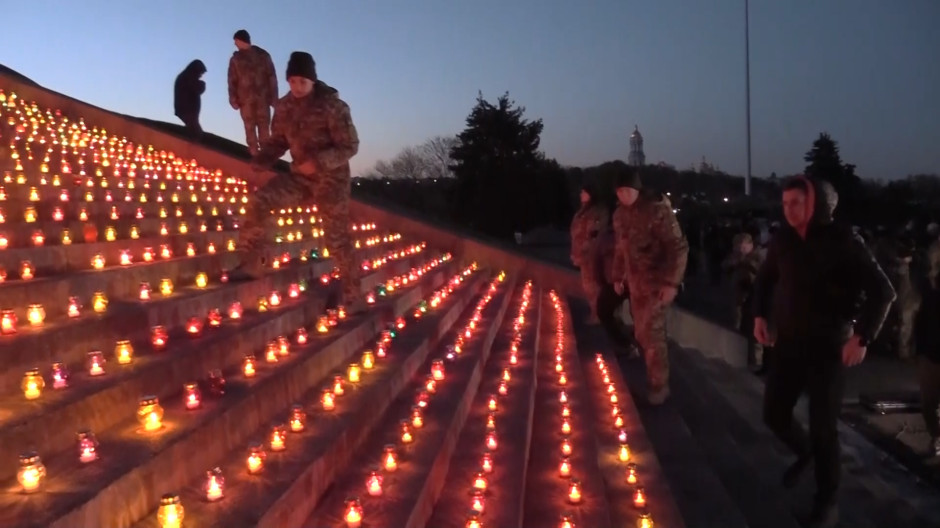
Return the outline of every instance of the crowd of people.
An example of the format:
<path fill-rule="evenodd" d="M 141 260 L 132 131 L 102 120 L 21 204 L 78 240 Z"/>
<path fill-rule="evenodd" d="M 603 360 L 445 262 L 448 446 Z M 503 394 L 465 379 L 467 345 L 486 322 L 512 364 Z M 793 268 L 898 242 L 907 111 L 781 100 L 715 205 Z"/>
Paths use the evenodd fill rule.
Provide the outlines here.
<path fill-rule="evenodd" d="M 272 59 L 266 50 L 251 44 L 250 34 L 242 28 L 233 35 L 236 50 L 229 61 L 228 80 L 229 103 L 242 117 L 253 168 L 263 182 L 250 197 L 239 236 L 242 261 L 231 275 L 231 280 L 252 280 L 260 277 L 271 260 L 263 245 L 264 226 L 271 218 L 271 210 L 306 202 L 316 203 L 325 233 L 327 249 L 336 262 L 343 288 L 329 304 L 344 305 L 349 313 L 357 313 L 365 309 L 366 303 L 360 292 L 359 270 L 354 261 L 349 218 L 350 183 L 351 178 L 349 160 L 358 153 L 359 140 L 348 105 L 340 99 L 337 91 L 318 78 L 315 61 L 309 53 L 296 51 L 291 54 L 285 71 L 290 92 L 279 98 L 277 79 Z M 194 60 L 177 77 L 174 88 L 174 111 L 196 140 L 203 134 L 198 118 L 206 83 L 200 79 L 207 70 L 202 60 Z M 290 173 L 273 173 L 270 168 L 289 150 L 292 159 Z"/>
<path fill-rule="evenodd" d="M 841 409 L 845 370 L 864 361 L 870 347 L 894 351 L 901 358 L 919 354 L 923 414 L 936 456 L 940 456 L 940 276 L 940 241 L 936 224 L 928 226 L 924 236 L 916 236 L 911 225 L 900 236 L 888 237 L 885 230 L 867 231 L 833 220 L 839 197 L 832 186 L 821 178 L 795 177 L 784 184 L 781 199 L 784 222 L 723 222 L 696 230 L 690 247 L 666 195 L 644 191 L 638 174 L 622 175 L 615 184 L 618 203 L 613 213 L 597 198 L 601 193 L 588 182 L 581 190 L 581 207 L 571 223 L 571 261 L 580 269 L 585 293 L 592 307 L 592 317 L 603 326 L 618 352 L 629 358 L 642 355 L 646 365 L 650 404 L 662 404 L 668 397 L 668 355 L 666 351 L 665 313 L 689 270 L 717 281 L 731 275 L 734 326 L 749 340 L 748 362 L 756 373 L 765 376 L 764 417 L 767 427 L 796 454 L 796 460 L 783 476 L 783 486 L 793 487 L 811 464 L 815 466 L 817 492 L 809 518 L 809 526 L 833 526 L 839 521 L 836 500 L 840 471 L 837 422 Z M 809 396 L 810 421 L 808 432 L 793 418 L 793 409 L 803 393 Z M 615 314 L 627 299 L 635 327 L 632 335 Z"/>

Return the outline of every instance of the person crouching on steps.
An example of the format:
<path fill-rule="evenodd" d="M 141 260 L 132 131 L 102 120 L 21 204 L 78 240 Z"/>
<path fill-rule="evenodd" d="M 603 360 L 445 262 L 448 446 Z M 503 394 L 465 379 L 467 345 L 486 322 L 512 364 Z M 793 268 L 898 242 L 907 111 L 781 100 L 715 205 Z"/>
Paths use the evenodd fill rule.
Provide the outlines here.
<path fill-rule="evenodd" d="M 243 226 L 239 232 L 239 244 L 244 252 L 243 261 L 231 278 L 255 279 L 263 274 L 266 258 L 263 252 L 264 225 L 273 209 L 314 202 L 323 218 L 326 244 L 339 270 L 342 282 L 342 295 L 338 303 L 344 305 L 350 313 L 360 312 L 366 307 L 360 291 L 359 269 L 355 264 L 350 232 L 349 204 L 350 200 L 350 159 L 358 152 L 359 139 L 347 104 L 338 97 L 338 91 L 318 79 L 313 56 L 304 52 L 292 52 L 287 67 L 287 78 L 291 92 L 278 100 L 274 112 L 271 134 L 251 163 L 257 172 L 265 172 L 289 149 L 292 159 L 290 174 L 277 173 L 261 185 L 249 200 Z"/>
<path fill-rule="evenodd" d="M 586 182 L 582 187 L 580 193 L 581 206 L 574 216 L 570 225 L 571 251 L 571 262 L 580 269 L 583 288 L 591 310 L 591 316 L 590 323 L 595 325 L 598 321 L 597 304 L 598 296 L 603 283 L 603 275 L 602 264 L 599 253 L 598 240 L 609 230 L 610 218 L 610 212 L 591 185 Z"/>

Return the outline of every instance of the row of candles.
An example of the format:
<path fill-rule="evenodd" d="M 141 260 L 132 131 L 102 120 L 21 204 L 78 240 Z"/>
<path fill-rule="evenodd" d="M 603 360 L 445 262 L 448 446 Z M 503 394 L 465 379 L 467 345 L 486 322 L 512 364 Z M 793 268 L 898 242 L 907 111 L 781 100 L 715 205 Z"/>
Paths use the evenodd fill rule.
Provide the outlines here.
<path fill-rule="evenodd" d="M 637 528 L 653 528 L 654 524 L 652 516 L 647 510 L 647 497 L 638 477 L 638 467 L 634 460 L 627 441 L 627 435 L 623 428 L 623 415 L 618 403 L 618 390 L 610 374 L 609 368 L 602 354 L 598 352 L 595 357 L 595 362 L 603 382 L 610 406 L 610 415 L 613 421 L 614 431 L 617 431 L 616 440 L 618 459 L 621 463 L 626 464 L 624 472 L 627 485 L 632 489 L 632 504 L 638 511 L 636 522 Z"/>
<path fill-rule="evenodd" d="M 205 319 L 195 316 L 189 318 L 184 327 L 187 334 L 192 337 L 199 337 L 204 327 L 217 328 L 223 324 L 223 316 L 220 309 L 210 309 Z M 27 400 L 39 399 L 46 384 L 39 368 L 31 368 L 25 372 L 21 382 L 21 388 Z M 86 365 L 88 375 L 94 377 L 104 375 L 107 361 L 102 351 L 92 351 L 87 354 Z M 404 281 L 414 281 L 444 261 L 442 257 L 433 260 L 425 265 L 390 279 L 390 284 L 400 284 Z M 54 362 L 51 370 L 52 388 L 65 390 L 69 385 L 70 373 L 64 363 Z M 119 340 L 114 347 L 114 356 L 118 364 L 125 365 L 132 363 L 134 356 L 134 350 L 130 340 Z M 326 333 L 331 326 L 335 326 L 337 320 L 345 317 L 345 309 L 341 306 L 318 319 L 316 328 L 319 333 Z M 169 333 L 163 325 L 151 327 L 150 342 L 155 352 L 165 349 L 169 341 Z M 269 307 L 278 307 L 282 301 L 282 294 L 276 290 L 267 295 L 259 298 L 257 308 L 259 312 L 267 311 Z M 241 302 L 235 301 L 228 307 L 226 314 L 230 320 L 241 320 L 244 314 Z M 308 288 L 305 281 L 288 285 L 287 298 L 296 299 Z M 266 352 L 267 362 L 277 362 L 277 355 L 287 355 L 286 345 L 282 345 L 282 340 L 277 340 L 282 352 L 273 354 L 270 345 Z M 247 356 L 242 367 L 247 378 L 255 372 L 254 356 Z M 0 329 L 6 329 L 15 318 L 11 311 L 4 311 L 0 319 Z M 172 293 L 172 282 L 165 278 L 161 283 L 161 291 L 165 296 Z M 394 250 L 389 257 L 379 262 L 378 267 L 407 253 Z M 141 287 L 142 299 L 145 293 L 149 299 L 149 284 L 143 283 Z M 306 342 L 305 330 L 297 335 L 298 342 Z M 327 283 L 330 275 L 324 275 Z M 36 312 L 31 309 L 31 316 Z"/>
<path fill-rule="evenodd" d="M 408 446 L 414 442 L 419 430 L 423 428 L 425 410 L 430 404 L 432 397 L 439 391 L 439 386 L 445 379 L 446 374 L 445 361 L 455 361 L 462 352 L 465 345 L 481 327 L 482 313 L 492 299 L 500 283 L 505 280 L 505 272 L 500 272 L 490 283 L 486 292 L 478 301 L 470 318 L 464 328 L 456 334 L 453 345 L 447 347 L 443 358 L 431 360 L 430 371 L 417 392 L 414 404 L 410 410 L 408 416 L 399 422 L 398 440 L 402 446 Z M 371 470 L 365 482 L 366 493 L 375 500 L 383 495 L 383 486 L 386 476 L 397 471 L 401 461 L 396 444 L 386 444 L 380 459 L 380 467 Z M 351 496 L 345 500 L 343 508 L 343 519 L 347 528 L 360 528 L 365 515 L 363 503 L 358 496 Z M 440 294 L 444 297 L 453 290 L 453 281 Z M 470 271 L 469 267 L 458 279 Z"/>
<path fill-rule="evenodd" d="M 16 163 L 16 170 L 23 170 L 22 159 L 15 148 L 20 140 L 28 162 L 41 155 L 40 172 L 45 173 L 50 172 L 51 156 L 59 146 L 59 168 L 61 173 L 70 175 L 74 172 L 68 158 L 70 151 L 78 168 L 78 174 L 84 176 L 86 159 L 90 157 L 91 164 L 98 165 L 96 175 L 101 176 L 101 170 L 113 166 L 115 176 L 120 176 L 122 168 L 128 178 L 134 178 L 139 167 L 145 176 L 165 171 L 167 179 L 213 181 L 218 184 L 223 182 L 235 192 L 247 193 L 247 183 L 243 180 L 230 177 L 224 178 L 220 169 L 213 172 L 201 167 L 194 159 L 187 163 L 170 152 L 155 150 L 153 146 L 134 145 L 126 139 L 108 135 L 104 129 L 95 128 L 88 130 L 82 118 L 72 122 L 58 110 L 47 109 L 43 111 L 34 103 L 28 103 L 12 93 L 8 94 L 0 89 L 0 127 L 13 129 L 4 131 L 3 137 L 14 136 L 10 143 L 11 157 Z"/>
<path fill-rule="evenodd" d="M 532 281 L 528 280 L 524 286 L 517 315 L 513 321 L 513 334 L 509 348 L 508 365 L 502 369 L 498 387 L 497 394 L 492 395 L 487 399 L 486 432 L 479 470 L 472 479 L 471 486 L 471 506 L 465 522 L 465 528 L 483 528 L 483 517 L 485 513 L 485 495 L 488 485 L 486 475 L 492 473 L 494 466 L 494 457 L 498 444 L 498 438 L 496 422 L 496 414 L 500 408 L 499 397 L 508 397 L 509 389 L 509 384 L 512 378 L 512 370 L 519 362 L 519 348 L 521 344 L 526 317 L 526 313 L 530 305 L 532 292 Z"/>
<path fill-rule="evenodd" d="M 17 478 L 24 494 L 37 491 L 46 475 L 46 469 L 36 451 L 20 454 Z M 384 358 L 389 345 L 396 332 L 406 327 L 404 318 L 398 318 L 389 329 L 382 332 L 375 354 L 370 350 L 363 353 L 361 365 L 351 364 L 347 374 L 351 382 L 358 382 L 362 371 L 372 369 L 377 358 Z M 136 416 L 143 434 L 161 430 L 164 411 L 157 396 L 147 395 L 139 398 Z M 79 459 L 83 464 L 98 460 L 98 442 L 93 432 L 85 430 L 78 434 Z M 281 336 L 269 342 L 265 349 L 266 363 L 275 363 L 289 354 L 289 342 L 285 336 Z M 198 382 L 187 382 L 183 389 L 183 404 L 187 410 L 201 409 L 202 397 Z M 343 394 L 343 376 L 335 376 L 331 387 L 323 391 L 320 402 L 326 412 L 335 408 L 335 397 Z M 318 333 L 325 333 L 346 316 L 343 308 L 339 307 L 318 318 L 316 325 Z M 209 372 L 208 385 L 210 393 L 215 396 L 224 395 L 225 379 L 220 368 Z M 41 391 L 45 384 L 37 369 L 32 369 L 23 380 L 24 393 Z M 60 390 L 68 387 L 69 376 L 63 364 L 58 363 L 53 366 L 53 387 Z M 92 352 L 89 358 L 89 375 L 94 376 L 103 375 L 105 361 L 101 352 Z M 114 351 L 119 363 L 127 364 L 134 353 L 129 341 L 119 341 Z M 301 408 L 294 406 L 291 411 L 290 429 L 295 432 L 303 431 L 305 416 Z M 250 451 L 248 461 L 249 473 L 257 473 L 263 465 L 263 449 Z M 246 379 L 256 376 L 258 366 L 253 355 L 246 355 L 240 371 Z M 155 350 L 160 350 L 166 346 L 167 335 L 163 327 L 153 327 L 152 340 Z M 272 431 L 270 448 L 274 451 L 284 448 L 284 427 L 277 426 Z M 219 496 L 214 498 L 216 491 L 207 492 L 207 500 L 221 498 L 222 475 L 215 474 L 219 480 L 214 480 L 211 471 L 205 489 L 218 489 Z M 442 259 L 438 258 L 411 272 L 409 276 L 427 273 L 442 263 Z M 179 507 L 181 521 L 183 512 L 177 496 L 174 501 L 162 501 L 160 511 L 169 511 Z M 298 345 L 305 345 L 309 340 L 306 328 L 302 327 L 296 331 L 294 339 Z M 236 319 L 241 318 L 241 306 L 234 302 L 230 316 Z M 161 528 L 178 528 L 179 524 L 161 522 Z M 475 263 L 456 277 L 462 276 L 476 269 Z M 279 294 L 273 291 L 271 298 L 279 301 Z M 453 289 L 452 285 L 460 283 L 452 281 L 444 289 Z M 186 329 L 192 333 L 192 324 Z M 173 519 L 172 511 L 167 518 Z M 441 296 L 440 290 L 434 296 Z"/>
<path fill-rule="evenodd" d="M 336 410 L 338 398 L 346 393 L 347 384 L 355 385 L 361 383 L 365 374 L 374 371 L 379 360 L 387 357 L 392 341 L 406 326 L 405 318 L 399 317 L 390 327 L 382 331 L 374 346 L 374 350 L 368 349 L 363 352 L 359 362 L 350 364 L 346 370 L 346 378 L 339 374 L 333 376 L 330 385 L 322 390 L 318 402 L 319 410 L 329 413 Z M 280 452 L 286 450 L 289 433 L 302 433 L 307 430 L 308 414 L 304 405 L 295 404 L 290 407 L 287 424 L 274 424 L 267 436 L 267 451 L 263 442 L 254 443 L 249 446 L 245 464 L 248 475 L 256 475 L 263 472 L 268 452 Z M 179 528 L 186 513 L 178 494 L 167 494 L 162 497 L 157 513 L 157 518 L 160 528 Z M 224 498 L 225 478 L 221 469 L 217 467 L 206 472 L 201 488 L 206 502 L 215 502 Z M 460 280 L 475 269 L 475 264 L 455 276 L 448 284 L 436 292 L 431 296 L 442 298 L 454 291 L 454 287 L 463 281 Z M 423 309 L 422 313 L 427 311 L 428 302 L 420 302 L 417 309 Z M 438 370 L 433 370 L 443 379 L 443 366 Z M 395 455 L 392 451 L 391 463 L 395 464 Z M 381 482 L 379 481 L 379 494 L 381 494 Z M 255 374 L 249 375 L 245 370 L 246 377 L 251 377 Z M 361 523 L 361 510 L 358 511 Z"/>

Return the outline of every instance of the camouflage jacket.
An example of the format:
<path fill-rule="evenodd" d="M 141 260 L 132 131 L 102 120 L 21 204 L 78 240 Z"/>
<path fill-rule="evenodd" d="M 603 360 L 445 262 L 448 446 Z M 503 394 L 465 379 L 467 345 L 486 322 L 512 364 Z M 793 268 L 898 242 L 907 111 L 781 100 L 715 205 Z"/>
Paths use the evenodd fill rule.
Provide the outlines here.
<path fill-rule="evenodd" d="M 274 66 L 270 55 L 263 49 L 257 46 L 253 46 L 247 49 L 234 52 L 230 60 L 228 71 L 228 87 L 230 102 L 236 108 L 274 106 L 278 101 L 278 84 Z"/>
<path fill-rule="evenodd" d="M 608 228 L 610 215 L 608 209 L 602 205 L 588 205 L 581 207 L 572 220 L 570 228 L 571 246 L 571 260 L 577 266 L 582 266 L 596 259 L 597 240 Z"/>
<path fill-rule="evenodd" d="M 738 255 L 734 260 L 732 267 L 732 276 L 735 300 L 736 304 L 744 304 L 752 295 L 755 281 L 759 270 L 764 258 L 763 251 L 755 247 L 749 254 L 742 257 Z"/>
<path fill-rule="evenodd" d="M 333 177 L 348 180 L 350 176 L 349 161 L 358 151 L 359 143 L 357 131 L 353 123 L 348 105 L 340 99 L 337 90 L 318 80 L 311 95 L 298 98 L 289 93 L 277 101 L 273 115 L 271 135 L 264 143 L 255 161 L 262 165 L 270 166 L 289 150 L 293 161 L 297 165 L 310 161 L 316 166 L 316 177 Z"/>
<path fill-rule="evenodd" d="M 615 248 L 612 277 L 615 282 L 622 281 L 633 291 L 653 291 L 668 286 L 678 287 L 683 281 L 688 255 L 688 243 L 682 232 L 669 200 L 665 196 L 641 193 L 636 202 L 631 206 L 620 205 L 614 213 L 613 222 L 615 237 Z"/>

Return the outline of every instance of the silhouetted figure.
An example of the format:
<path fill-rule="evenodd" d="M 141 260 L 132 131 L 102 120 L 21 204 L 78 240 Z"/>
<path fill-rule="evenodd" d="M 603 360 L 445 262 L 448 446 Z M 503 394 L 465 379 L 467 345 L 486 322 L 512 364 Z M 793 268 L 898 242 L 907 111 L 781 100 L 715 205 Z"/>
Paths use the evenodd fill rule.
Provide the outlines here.
<path fill-rule="evenodd" d="M 929 454 L 940 458 L 940 241 L 935 241 L 928 250 L 926 272 L 917 283 L 922 304 L 914 322 L 915 349 L 920 358 L 918 369 L 922 398 L 922 412 L 927 432 L 930 436 Z"/>
<path fill-rule="evenodd" d="M 199 116 L 201 108 L 201 95 L 205 92 L 206 84 L 201 79 L 202 75 L 206 73 L 207 69 L 201 60 L 194 60 L 177 76 L 174 87 L 174 105 L 175 115 L 181 119 L 192 136 L 197 140 L 201 138 L 203 132 L 199 122 Z"/>

